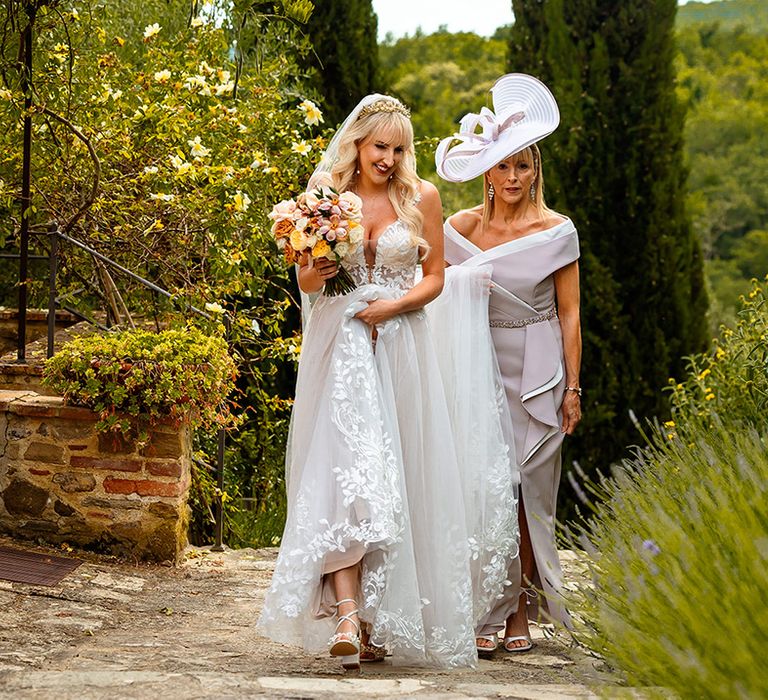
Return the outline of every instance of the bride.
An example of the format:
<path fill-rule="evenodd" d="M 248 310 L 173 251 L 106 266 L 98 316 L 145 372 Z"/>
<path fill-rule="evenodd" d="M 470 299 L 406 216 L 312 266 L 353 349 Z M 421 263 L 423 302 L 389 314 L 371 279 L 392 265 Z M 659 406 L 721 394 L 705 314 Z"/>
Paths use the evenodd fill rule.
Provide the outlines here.
<path fill-rule="evenodd" d="M 331 183 L 338 192 L 353 190 L 363 202 L 364 243 L 342 262 L 358 287 L 346 296 L 323 295 L 324 283 L 339 272 L 335 261 L 302 259 L 298 274 L 301 292 L 316 297 L 305 330 L 286 457 L 288 514 L 275 571 L 259 622 L 259 631 L 277 641 L 300 645 L 314 653 L 327 646 L 346 668 L 358 668 L 361 660 L 381 660 L 387 648 L 398 663 L 447 667 L 472 666 L 477 662 L 474 627 L 501 594 L 508 567 L 517 550 L 515 471 L 510 459 L 508 421 L 486 319 L 490 272 L 482 269 L 460 271 L 450 279 L 463 303 L 442 326 L 439 361 L 435 351 L 424 307 L 438 297 L 444 285 L 442 214 L 438 190 L 416 176 L 412 129 L 408 110 L 394 98 L 376 94 L 363 98 L 336 133 L 309 184 Z M 455 325 L 457 312 L 465 322 Z"/>

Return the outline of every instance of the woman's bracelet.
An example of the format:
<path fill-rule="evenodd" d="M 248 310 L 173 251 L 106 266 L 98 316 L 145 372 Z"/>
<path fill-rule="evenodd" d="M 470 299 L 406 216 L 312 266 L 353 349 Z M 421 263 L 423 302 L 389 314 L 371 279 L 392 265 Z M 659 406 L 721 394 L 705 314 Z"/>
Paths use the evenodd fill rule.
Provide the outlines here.
<path fill-rule="evenodd" d="M 582 388 L 580 387 L 569 386 L 565 386 L 565 391 L 570 391 L 575 392 L 580 398 L 582 395 Z"/>

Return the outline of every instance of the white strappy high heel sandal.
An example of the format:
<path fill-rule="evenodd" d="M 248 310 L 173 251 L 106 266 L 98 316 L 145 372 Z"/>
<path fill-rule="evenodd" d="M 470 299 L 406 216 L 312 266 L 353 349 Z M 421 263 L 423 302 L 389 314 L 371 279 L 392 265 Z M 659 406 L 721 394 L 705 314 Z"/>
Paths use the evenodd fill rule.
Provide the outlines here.
<path fill-rule="evenodd" d="M 329 641 L 329 652 L 331 656 L 340 657 L 343 668 L 347 670 L 360 670 L 360 640 L 359 636 L 360 628 L 359 622 L 350 617 L 359 613 L 357 608 L 345 615 L 339 615 L 336 627 L 336 631 L 342 622 L 347 621 L 353 624 L 356 628 L 355 632 L 335 632 L 331 637 Z M 353 599 L 343 599 L 336 602 L 334 606 L 338 610 L 339 606 L 345 603 L 358 603 Z"/>

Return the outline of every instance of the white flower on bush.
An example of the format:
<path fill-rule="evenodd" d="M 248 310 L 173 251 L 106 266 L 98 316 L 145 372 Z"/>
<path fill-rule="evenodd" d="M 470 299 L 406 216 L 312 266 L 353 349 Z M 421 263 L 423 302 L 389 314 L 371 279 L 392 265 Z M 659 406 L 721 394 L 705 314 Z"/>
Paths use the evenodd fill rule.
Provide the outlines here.
<path fill-rule="evenodd" d="M 193 170 L 193 165 L 187 161 L 181 158 L 177 155 L 170 156 L 170 159 L 172 164 L 176 170 L 178 175 L 184 175 L 188 173 Z"/>
<path fill-rule="evenodd" d="M 199 73 L 198 75 L 190 76 L 185 79 L 185 87 L 193 92 L 198 92 L 205 96 L 209 96 L 212 94 L 211 87 L 207 82 L 206 77 Z"/>
<path fill-rule="evenodd" d="M 324 121 L 321 110 L 314 103 L 309 100 L 305 100 L 299 104 L 299 109 L 304 112 L 305 116 L 304 122 L 308 125 L 317 125 Z"/>
<path fill-rule="evenodd" d="M 114 101 L 118 100 L 122 95 L 123 94 L 122 90 L 112 90 L 110 87 L 107 91 L 107 93 L 112 99 Z"/>
<path fill-rule="evenodd" d="M 202 17 L 198 16 L 197 16 L 191 20 L 191 27 L 194 28 L 198 28 L 204 25 L 206 23 L 205 22 Z"/>
<path fill-rule="evenodd" d="M 212 75 L 215 71 L 206 61 L 202 61 L 199 65 L 199 72 L 204 73 L 208 75 Z"/>
<path fill-rule="evenodd" d="M 228 81 L 228 82 L 217 85 L 214 87 L 215 93 L 218 96 L 228 95 L 232 93 L 234 89 L 234 81 Z"/>
<path fill-rule="evenodd" d="M 201 158 L 210 155 L 210 149 L 204 146 L 201 142 L 201 136 L 196 136 L 195 138 L 187 142 L 190 147 L 190 154 L 195 158 Z"/>
<path fill-rule="evenodd" d="M 146 166 L 143 170 L 144 175 L 145 174 L 154 174 L 158 173 L 159 169 L 157 166 Z"/>
<path fill-rule="evenodd" d="M 171 79 L 172 75 L 170 70 L 165 69 L 160 71 L 155 72 L 153 78 L 158 82 L 162 84 L 167 83 Z"/>
<path fill-rule="evenodd" d="M 205 304 L 205 309 L 211 313 L 220 314 L 224 314 L 224 309 L 219 303 L 215 302 L 209 302 Z"/>
<path fill-rule="evenodd" d="M 218 69 L 217 74 L 218 79 L 222 83 L 226 83 L 230 81 L 231 77 L 230 71 L 223 69 Z"/>
<path fill-rule="evenodd" d="M 157 23 L 153 23 L 155 24 L 147 25 L 145 28 L 143 36 L 144 36 L 144 41 L 146 42 L 150 40 L 160 32 L 161 26 Z"/>
<path fill-rule="evenodd" d="M 238 190 L 233 198 L 234 208 L 236 212 L 246 212 L 251 204 L 251 200 L 249 196 L 241 191 Z"/>
<path fill-rule="evenodd" d="M 253 170 L 257 170 L 266 166 L 267 162 L 263 160 L 261 155 L 256 155 L 249 167 Z"/>
<path fill-rule="evenodd" d="M 311 144 L 307 143 L 307 142 L 302 140 L 302 141 L 292 143 L 291 150 L 295 153 L 302 155 L 307 155 L 311 152 L 312 148 Z"/>
<path fill-rule="evenodd" d="M 157 201 L 170 202 L 174 201 L 175 195 L 171 194 L 159 193 L 150 193 L 150 199 Z"/>
<path fill-rule="evenodd" d="M 251 330 L 254 335 L 259 335 L 260 333 L 260 328 L 259 324 L 257 320 L 253 319 L 251 322 Z"/>

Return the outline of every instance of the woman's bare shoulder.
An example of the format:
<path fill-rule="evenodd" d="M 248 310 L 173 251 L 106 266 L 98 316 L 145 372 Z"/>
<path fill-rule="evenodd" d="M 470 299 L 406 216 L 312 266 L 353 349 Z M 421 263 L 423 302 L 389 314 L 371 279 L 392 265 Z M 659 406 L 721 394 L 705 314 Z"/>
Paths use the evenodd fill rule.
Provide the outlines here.
<path fill-rule="evenodd" d="M 549 210 L 543 220 L 544 228 L 547 229 L 552 228 L 561 224 L 568 220 L 568 217 L 553 210 Z"/>
<path fill-rule="evenodd" d="M 439 192 L 433 183 L 425 180 L 421 180 L 418 194 L 415 200 L 416 204 L 423 214 L 439 216 L 442 220 L 442 206 Z"/>
<path fill-rule="evenodd" d="M 459 233 L 465 237 L 470 237 L 481 224 L 483 211 L 482 205 L 469 209 L 461 210 L 448 218 L 448 223 Z"/>

